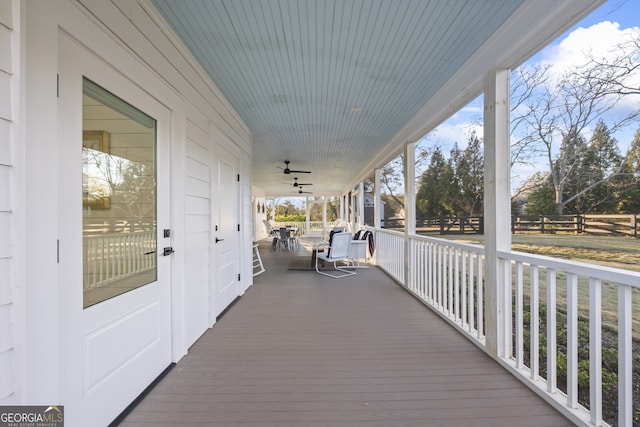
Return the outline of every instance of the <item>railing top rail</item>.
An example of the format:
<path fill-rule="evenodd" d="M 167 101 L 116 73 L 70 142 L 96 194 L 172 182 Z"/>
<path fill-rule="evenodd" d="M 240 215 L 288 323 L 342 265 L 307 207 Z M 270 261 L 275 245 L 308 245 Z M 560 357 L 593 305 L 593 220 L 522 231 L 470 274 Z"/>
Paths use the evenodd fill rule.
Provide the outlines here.
<path fill-rule="evenodd" d="M 149 234 L 154 234 L 155 236 L 156 230 L 136 230 L 129 232 L 107 233 L 96 233 L 84 234 L 84 238 L 97 238 L 95 237 L 104 238 L 116 237 L 136 235 Z"/>
<path fill-rule="evenodd" d="M 472 251 L 476 253 L 484 254 L 484 247 L 479 245 L 467 243 L 458 242 L 446 239 L 420 235 L 410 235 L 409 238 L 413 240 L 427 241 L 439 244 L 445 246 L 453 247 L 458 249 Z"/>
<path fill-rule="evenodd" d="M 583 217 L 588 218 L 596 218 L 615 219 L 624 219 L 631 218 L 637 215 L 638 214 L 584 214 Z"/>
<path fill-rule="evenodd" d="M 393 235 L 400 237 L 404 237 L 405 235 L 406 234 L 402 231 L 399 231 L 387 229 L 382 229 L 378 228 L 380 229 L 376 229 L 376 231 Z"/>
<path fill-rule="evenodd" d="M 604 266 L 595 265 L 582 262 L 567 260 L 563 260 L 546 256 L 525 253 L 514 251 L 497 251 L 498 257 L 502 259 L 532 264 L 570 273 L 589 277 L 619 284 L 631 286 L 635 288 L 640 288 L 640 272 L 636 272 Z"/>

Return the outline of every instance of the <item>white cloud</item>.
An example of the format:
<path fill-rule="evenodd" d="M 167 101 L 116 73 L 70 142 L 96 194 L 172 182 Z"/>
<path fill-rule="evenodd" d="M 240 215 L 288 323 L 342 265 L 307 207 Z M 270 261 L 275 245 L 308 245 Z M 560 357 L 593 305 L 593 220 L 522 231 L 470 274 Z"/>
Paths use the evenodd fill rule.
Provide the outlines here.
<path fill-rule="evenodd" d="M 640 30 L 639 26 L 624 28 L 617 22 L 603 21 L 588 27 L 579 27 L 570 33 L 556 44 L 549 46 L 527 63 L 531 66 L 540 65 L 551 65 L 551 75 L 559 77 L 569 69 L 587 64 L 587 54 L 591 54 L 595 58 L 599 60 L 606 60 L 616 54 L 616 49 L 621 43 L 629 41 L 633 34 L 637 35 Z M 481 138 L 485 133 L 482 125 L 475 122 L 482 115 L 482 104 L 478 100 L 474 100 L 454 114 L 431 133 L 426 144 L 440 146 L 444 154 L 448 154 L 455 141 L 462 150 L 466 147 L 469 135 L 473 130 Z M 529 176 L 536 172 L 549 169 L 545 163 L 536 163 L 536 159 L 529 159 L 531 163 L 515 165 L 512 171 L 512 189 L 516 188 Z M 638 108 L 640 97 L 627 97 L 617 107 L 616 112 L 629 108 Z M 620 141 L 630 140 L 635 132 L 635 128 L 615 136 Z"/>
<path fill-rule="evenodd" d="M 569 69 L 579 67 L 586 64 L 590 55 L 597 60 L 604 62 L 620 54 L 619 46 L 637 38 L 640 31 L 640 26 L 622 28 L 618 22 L 604 21 L 588 27 L 580 27 L 571 32 L 557 44 L 550 46 L 541 52 L 539 65 L 550 65 L 551 76 L 558 78 Z M 640 108 L 640 96 L 627 96 L 622 98 L 611 113 L 621 116 Z M 633 137 L 632 130 L 626 129 L 617 136 L 620 140 L 624 141 Z M 635 80 L 631 85 L 637 85 L 638 75 L 631 76 L 630 80 Z"/>
<path fill-rule="evenodd" d="M 619 46 L 637 38 L 640 31 L 640 27 L 621 28 L 618 22 L 604 21 L 588 27 L 580 27 L 573 31 L 557 44 L 549 47 L 542 52 L 540 65 L 550 65 L 551 76 L 558 78 L 569 69 L 582 66 L 587 63 L 589 55 L 599 61 L 605 62 L 620 54 Z M 640 96 L 627 96 L 622 99 L 616 110 L 621 111 L 628 111 L 637 109 L 640 104 Z M 638 73 L 628 79 L 631 85 L 637 85 L 633 81 L 639 78 Z"/>
<path fill-rule="evenodd" d="M 462 149 L 466 148 L 469 136 L 473 130 L 480 139 L 484 136 L 484 129 L 482 124 L 474 122 L 468 122 L 453 124 L 448 122 L 444 122 L 433 131 L 433 135 L 430 141 L 436 145 L 440 146 L 445 154 L 448 154 L 449 149 L 453 147 L 453 143 L 457 141 L 458 148 Z"/>
<path fill-rule="evenodd" d="M 638 27 L 621 29 L 618 22 L 603 21 L 586 28 L 580 27 L 572 32 L 558 44 L 549 47 L 542 52 L 541 63 L 551 65 L 554 74 L 561 75 L 565 70 L 586 64 L 588 54 L 599 60 L 613 57 L 616 53 L 617 46 L 624 42 L 629 40 L 633 33 L 638 31 Z"/>

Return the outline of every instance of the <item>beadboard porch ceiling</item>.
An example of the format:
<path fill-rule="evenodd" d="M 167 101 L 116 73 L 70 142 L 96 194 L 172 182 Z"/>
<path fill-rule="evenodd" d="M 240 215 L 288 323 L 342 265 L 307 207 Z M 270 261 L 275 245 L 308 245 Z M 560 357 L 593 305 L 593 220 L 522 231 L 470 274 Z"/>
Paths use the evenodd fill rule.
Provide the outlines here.
<path fill-rule="evenodd" d="M 150 0 L 155 7 L 246 123 L 253 135 L 253 183 L 270 195 L 292 195 L 293 176 L 312 183 L 315 194 L 339 194 L 362 177 L 363 171 L 383 164 L 397 154 L 407 141 L 415 141 L 461 107 L 480 94 L 485 73 L 495 67 L 515 68 L 600 4 L 603 0 L 281 0 Z M 283 175 L 284 160 L 291 160 L 291 169 L 312 171 L 312 174 Z"/>

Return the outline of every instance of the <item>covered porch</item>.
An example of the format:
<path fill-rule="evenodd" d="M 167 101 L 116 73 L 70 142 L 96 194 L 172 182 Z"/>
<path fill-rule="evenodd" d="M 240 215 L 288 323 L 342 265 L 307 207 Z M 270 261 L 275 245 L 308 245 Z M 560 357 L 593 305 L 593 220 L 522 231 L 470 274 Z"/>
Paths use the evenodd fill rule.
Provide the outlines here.
<path fill-rule="evenodd" d="M 288 271 L 289 262 L 296 256 L 309 256 L 303 246 L 297 253 L 271 250 L 268 240 L 262 240 L 260 248 L 267 272 L 255 277 L 254 284 L 213 327 L 195 343 L 189 352 L 121 423 L 123 427 L 153 425 L 204 425 L 282 426 L 305 425 L 343 426 L 420 426 L 563 426 L 572 424 L 522 383 L 377 267 L 359 270 L 357 275 L 336 281 L 311 271 Z"/>

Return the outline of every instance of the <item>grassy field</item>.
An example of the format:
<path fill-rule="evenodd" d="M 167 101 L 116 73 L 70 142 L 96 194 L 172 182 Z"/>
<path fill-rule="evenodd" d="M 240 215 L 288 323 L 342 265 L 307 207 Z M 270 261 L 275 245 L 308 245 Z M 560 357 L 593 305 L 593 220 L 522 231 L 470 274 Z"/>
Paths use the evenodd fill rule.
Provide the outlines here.
<path fill-rule="evenodd" d="M 512 238 L 512 249 L 518 251 L 589 263 L 640 272 L 640 239 L 617 237 L 565 234 L 514 234 Z M 450 240 L 479 244 L 484 244 L 484 235 L 455 235 L 439 236 L 435 237 L 443 237 Z"/>
<path fill-rule="evenodd" d="M 512 236 L 512 249 L 518 251 L 577 261 L 640 272 L 640 239 L 620 237 L 593 236 L 569 234 L 517 234 Z M 602 312 L 604 325 L 617 330 L 617 313 L 618 301 L 617 286 L 612 283 L 602 282 Z M 578 283 L 578 294 L 579 311 L 582 316 L 588 316 L 589 304 L 589 288 L 587 279 L 581 276 Z M 633 293 L 633 333 L 636 338 L 640 340 L 640 289 L 636 288 Z M 566 311 L 566 276 L 560 272 L 557 277 L 557 289 L 558 309 Z M 449 235 L 444 237 L 449 240 L 484 245 L 484 235 Z M 545 270 L 541 269 L 539 273 L 540 300 L 544 301 L 546 293 L 546 283 Z M 524 269 L 524 289 L 525 295 L 529 296 L 529 268 Z M 443 237 L 438 234 L 433 237 Z"/>
<path fill-rule="evenodd" d="M 517 251 L 594 264 L 640 272 L 640 239 L 620 237 L 594 236 L 567 234 L 512 234 L 512 249 Z M 603 417 L 612 425 L 617 425 L 617 311 L 618 301 L 617 286 L 612 283 L 602 282 L 602 302 L 603 332 L 602 336 L 603 356 Z M 589 284 L 587 278 L 578 278 L 578 297 L 580 318 L 578 330 L 579 386 L 579 402 L 588 407 L 589 400 L 588 377 L 588 361 L 589 337 L 588 324 L 589 296 Z M 557 380 L 561 389 L 566 382 L 566 358 L 564 347 L 566 343 L 566 276 L 560 272 L 557 277 L 557 298 L 558 320 L 557 329 L 559 358 Z M 633 293 L 633 341 L 634 363 L 633 383 L 637 390 L 640 378 L 640 289 L 636 288 Z M 484 245 L 484 236 L 476 235 L 451 235 L 444 238 L 456 241 Z M 529 327 L 527 317 L 529 290 L 529 268 L 524 268 L 525 316 L 524 327 L 527 337 Z M 544 269 L 539 271 L 540 303 L 544 306 L 546 291 L 546 277 Z M 640 393 L 636 392 L 633 397 L 635 409 L 634 426 L 640 426 Z M 539 355 L 542 369 L 545 375 L 546 358 L 543 348 Z M 546 327 L 546 319 L 541 312 L 541 335 Z M 528 338 L 525 336 L 525 351 L 528 351 Z M 547 343 L 544 335 L 540 338 L 542 343 Z M 529 361 L 528 353 L 525 360 Z"/>

